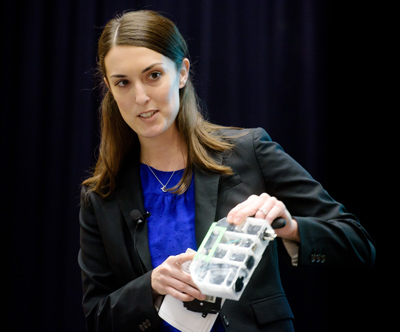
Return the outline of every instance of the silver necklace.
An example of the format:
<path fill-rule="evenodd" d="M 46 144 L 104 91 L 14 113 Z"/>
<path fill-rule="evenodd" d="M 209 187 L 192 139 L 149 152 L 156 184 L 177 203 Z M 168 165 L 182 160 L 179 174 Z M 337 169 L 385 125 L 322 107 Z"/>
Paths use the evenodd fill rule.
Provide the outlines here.
<path fill-rule="evenodd" d="M 157 176 L 153 171 L 149 165 L 147 165 L 147 166 L 157 180 L 162 186 L 160 189 L 164 192 L 168 192 L 167 191 L 166 187 L 172 178 L 175 172 L 174 170 L 171 176 L 165 185 L 161 182 Z"/>

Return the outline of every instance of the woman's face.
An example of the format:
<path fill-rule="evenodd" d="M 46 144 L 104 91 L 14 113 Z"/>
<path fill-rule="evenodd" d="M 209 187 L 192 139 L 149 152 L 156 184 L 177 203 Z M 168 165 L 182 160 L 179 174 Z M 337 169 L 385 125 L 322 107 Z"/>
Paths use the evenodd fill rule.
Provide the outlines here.
<path fill-rule="evenodd" d="M 179 90 L 186 84 L 189 68 L 189 61 L 184 59 L 181 69 L 178 71 L 174 62 L 161 54 L 147 48 L 131 46 L 114 46 L 105 57 L 106 76 L 105 81 L 113 96 L 125 121 L 137 134 L 140 140 L 164 137 L 166 133 L 176 132 L 175 120 L 179 110 Z"/>

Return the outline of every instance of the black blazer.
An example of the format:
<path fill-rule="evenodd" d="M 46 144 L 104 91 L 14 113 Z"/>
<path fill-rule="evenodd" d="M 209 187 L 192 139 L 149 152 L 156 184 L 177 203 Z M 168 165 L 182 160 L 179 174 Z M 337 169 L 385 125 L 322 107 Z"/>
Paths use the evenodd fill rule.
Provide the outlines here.
<path fill-rule="evenodd" d="M 344 207 L 332 199 L 319 183 L 312 179 L 310 175 L 261 129 L 252 129 L 245 135 L 233 139 L 235 146 L 234 150 L 214 155 L 217 161 L 231 167 L 235 174 L 231 176 L 222 176 L 195 169 L 196 237 L 199 246 L 212 222 L 224 217 L 233 207 L 253 194 L 258 195 L 265 192 L 281 200 L 298 223 L 301 241 L 299 252 L 299 265 L 349 266 L 374 265 L 375 250 L 371 240 L 354 215 L 347 213 Z M 83 188 L 80 214 L 81 236 L 81 249 L 79 253 L 79 264 L 82 270 L 83 288 L 83 306 L 87 321 L 88 331 L 140 331 L 143 326 L 151 330 L 157 328 L 161 321 L 153 304 L 150 279 L 152 268 L 148 246 L 147 227 L 145 222 L 137 224 L 130 218 L 130 211 L 137 209 L 144 213 L 138 155 L 126 160 L 118 178 L 117 188 L 110 198 L 102 199 L 96 194 L 87 192 L 87 188 Z M 267 324 L 281 319 L 294 318 L 282 288 L 278 268 L 277 241 L 273 241 L 267 248 L 240 301 L 226 301 L 220 314 L 228 331 L 265 331 Z M 226 136 L 237 135 L 244 132 L 226 130 Z"/>

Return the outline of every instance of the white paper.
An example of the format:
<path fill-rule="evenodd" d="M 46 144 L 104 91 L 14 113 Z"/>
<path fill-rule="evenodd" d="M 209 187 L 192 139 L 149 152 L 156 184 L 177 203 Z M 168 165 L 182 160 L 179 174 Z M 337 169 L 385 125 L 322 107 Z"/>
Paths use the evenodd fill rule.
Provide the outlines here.
<path fill-rule="evenodd" d="M 212 328 L 216 319 L 218 316 L 218 314 L 209 314 L 205 317 L 202 316 L 202 313 L 194 312 L 189 310 L 184 306 L 183 302 L 177 299 L 172 296 L 167 294 L 164 298 L 162 304 L 158 313 L 160 317 L 173 326 L 183 332 L 209 332 Z M 185 262 L 181 267 L 185 272 L 190 273 L 189 268 L 191 262 Z M 194 252 L 194 250 L 188 248 L 186 252 Z M 222 305 L 224 301 L 223 299 L 221 305 Z"/>
<path fill-rule="evenodd" d="M 162 304 L 159 311 L 159 316 L 171 325 L 183 332 L 209 332 L 213 326 L 218 314 L 209 314 L 205 317 L 202 316 L 202 313 L 195 312 L 185 309 L 183 302 L 175 298 L 170 295 L 166 295 Z"/>

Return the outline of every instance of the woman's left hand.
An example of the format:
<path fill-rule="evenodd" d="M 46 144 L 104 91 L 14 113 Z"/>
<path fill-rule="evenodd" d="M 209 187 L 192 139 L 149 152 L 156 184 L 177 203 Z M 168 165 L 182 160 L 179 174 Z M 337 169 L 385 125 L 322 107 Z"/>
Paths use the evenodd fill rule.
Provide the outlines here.
<path fill-rule="evenodd" d="M 250 196 L 247 200 L 239 204 L 230 211 L 227 216 L 227 221 L 233 224 L 238 225 L 245 221 L 246 218 L 254 216 L 256 218 L 265 219 L 270 225 L 277 217 L 283 217 L 286 221 L 286 225 L 282 228 L 274 230 L 279 237 L 293 241 L 300 242 L 300 238 L 298 230 L 298 225 L 289 212 L 283 202 L 265 193 L 264 193 L 259 196 L 255 195 Z"/>

